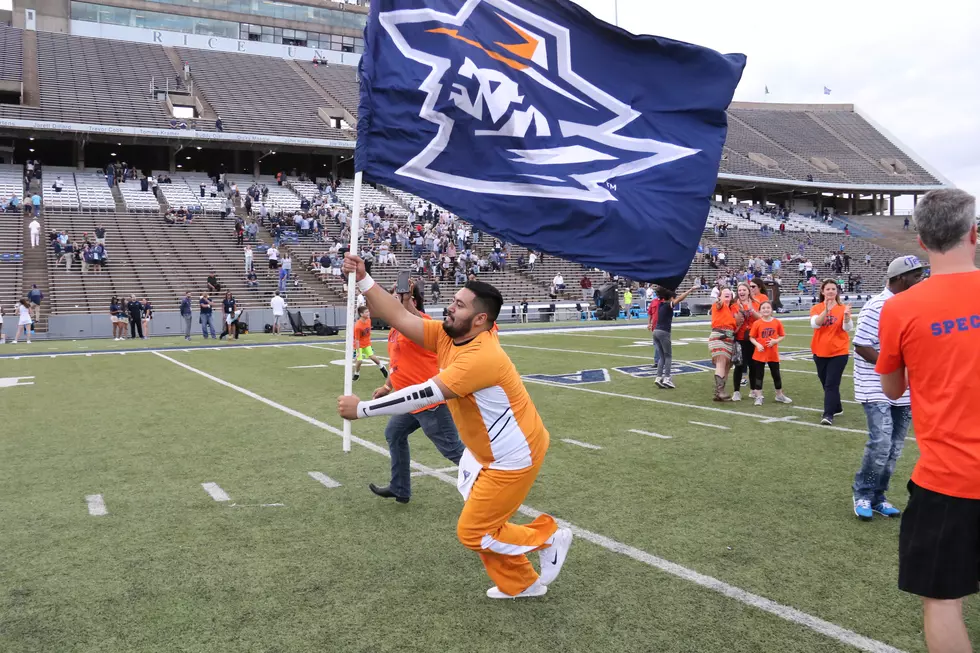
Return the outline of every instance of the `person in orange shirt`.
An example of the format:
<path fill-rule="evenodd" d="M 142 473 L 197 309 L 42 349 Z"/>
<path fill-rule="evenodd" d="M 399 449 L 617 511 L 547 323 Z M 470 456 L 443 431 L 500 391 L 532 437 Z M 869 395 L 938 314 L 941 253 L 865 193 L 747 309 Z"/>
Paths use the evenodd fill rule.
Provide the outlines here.
<path fill-rule="evenodd" d="M 408 503 L 411 495 L 410 451 L 408 437 L 420 427 L 442 455 L 457 465 L 465 451 L 449 410 L 444 402 L 409 413 L 391 416 L 386 426 L 385 435 L 391 459 L 391 475 L 389 484 L 383 488 L 369 483 L 369 489 L 378 496 L 395 499 L 398 503 Z M 418 346 L 395 329 L 391 329 L 388 338 L 388 349 L 390 361 L 389 375 L 384 385 L 373 392 L 372 399 L 378 399 L 388 396 L 392 392 L 427 381 L 440 373 L 436 355 Z M 423 296 L 418 286 L 412 281 L 409 293 L 398 294 L 392 289 L 393 296 L 397 297 L 407 311 L 426 320 L 432 319 L 424 311 Z"/>
<path fill-rule="evenodd" d="M 825 279 L 821 284 L 817 303 L 810 310 L 810 324 L 814 331 L 811 342 L 811 348 L 819 379 L 824 391 L 824 403 L 821 424 L 832 425 L 834 417 L 843 412 L 840 396 L 840 383 L 849 358 L 850 341 L 848 333 L 854 329 L 850 306 L 841 302 L 839 287 L 834 279 Z"/>
<path fill-rule="evenodd" d="M 479 553 L 488 575 L 497 584 L 486 592 L 489 598 L 539 597 L 545 594 L 560 572 L 573 539 L 570 529 L 560 528 L 553 517 L 542 514 L 526 525 L 508 522 L 525 499 L 538 474 L 551 439 L 514 366 L 492 331 L 503 301 L 499 291 L 484 282 L 469 280 L 456 294 L 441 324 L 412 314 L 370 279 L 360 258 L 347 253 L 343 269 L 345 274 L 355 273 L 357 284 L 374 312 L 411 341 L 436 354 L 441 371 L 435 378 L 366 402 L 353 395 L 338 397 L 338 413 L 346 419 L 405 414 L 446 400 L 466 450 L 459 464 L 457 486 L 466 503 L 457 523 L 457 536 L 463 545 Z M 536 572 L 525 554 L 538 550 L 541 573 Z"/>
<path fill-rule="evenodd" d="M 734 391 L 731 397 L 732 401 L 741 401 L 740 388 L 742 384 L 743 374 L 748 377 L 751 396 L 755 396 L 754 369 L 751 365 L 753 348 L 749 338 L 749 332 L 753 323 L 760 317 L 757 304 L 752 296 L 748 282 L 740 282 L 736 288 L 736 293 L 732 307 L 732 312 L 740 314 L 741 322 L 735 333 L 734 354 L 741 354 L 740 362 L 734 366 Z"/>
<path fill-rule="evenodd" d="M 754 322 L 750 330 L 750 341 L 754 348 L 752 355 L 752 364 L 755 372 L 749 377 L 755 385 L 752 389 L 756 392 L 754 405 L 759 406 L 763 405 L 763 383 L 765 375 L 765 368 L 767 363 L 772 375 L 776 392 L 775 397 L 776 402 L 789 404 L 793 401 L 783 393 L 780 369 L 778 345 L 787 335 L 781 321 L 773 317 L 772 303 L 767 300 L 760 303 L 760 319 Z"/>
<path fill-rule="evenodd" d="M 715 367 L 715 390 L 713 399 L 720 402 L 730 400 L 730 396 L 725 393 L 725 388 L 734 350 L 735 343 L 734 339 L 736 330 L 741 326 L 742 314 L 732 307 L 733 294 L 730 288 L 721 288 L 717 301 L 711 306 L 711 331 L 708 344 L 710 355 Z"/>
<path fill-rule="evenodd" d="M 980 585 L 980 422 L 977 418 L 976 403 L 980 390 L 980 273 L 975 264 L 978 239 L 975 198 L 960 189 L 946 189 L 928 192 L 915 207 L 914 219 L 920 245 L 928 252 L 932 276 L 884 302 L 879 321 L 880 350 L 874 370 L 881 375 L 881 387 L 888 400 L 899 400 L 908 386 L 919 457 L 908 486 L 910 496 L 901 521 L 899 540 L 899 589 L 922 597 L 926 645 L 931 652 L 964 652 L 973 650 L 963 618 L 963 597 L 977 593 Z"/>
<path fill-rule="evenodd" d="M 387 379 L 389 375 L 387 367 L 382 362 L 375 354 L 371 342 L 371 317 L 370 312 L 367 306 L 361 306 L 357 309 L 358 315 L 358 319 L 355 323 L 354 327 L 355 333 L 355 340 L 357 344 L 357 357 L 354 365 L 353 376 L 354 381 L 359 380 L 359 374 L 363 359 L 368 358 L 378 366 L 384 378 Z"/>

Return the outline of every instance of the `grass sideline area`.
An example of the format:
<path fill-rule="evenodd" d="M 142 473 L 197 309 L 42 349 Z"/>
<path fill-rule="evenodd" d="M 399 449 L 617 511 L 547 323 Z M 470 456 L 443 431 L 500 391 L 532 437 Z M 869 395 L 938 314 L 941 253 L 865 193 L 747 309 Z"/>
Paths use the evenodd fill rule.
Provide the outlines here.
<path fill-rule="evenodd" d="M 794 405 L 775 405 L 768 377 L 765 404 L 711 402 L 711 372 L 705 371 L 707 326 L 676 322 L 674 330 L 677 391 L 659 390 L 634 367 L 652 363 L 652 345 L 640 320 L 632 329 L 505 334 L 503 345 L 526 381 L 553 439 L 542 473 L 526 503 L 605 539 L 576 538 L 561 576 L 542 600 L 490 602 L 483 594 L 490 584 L 476 555 L 456 542 L 454 525 L 462 503 L 454 487 L 431 473 L 413 478 L 413 500 L 405 506 L 373 497 L 366 483 L 388 481 L 383 419 L 354 422 L 354 434 L 365 443 L 342 453 L 334 399 L 342 391 L 344 351 L 340 340 L 251 335 L 237 347 L 195 340 L 42 342 L 0 346 L 0 379 L 0 404 L 8 423 L 0 438 L 0 482 L 4 527 L 0 540 L 0 652 L 325 651 L 517 651 L 924 651 L 919 600 L 896 589 L 898 519 L 860 523 L 851 513 L 850 486 L 863 450 L 865 422 L 860 406 L 849 402 L 832 429 L 817 425 L 821 395 L 808 353 L 809 330 L 804 321 L 787 321 L 783 384 Z M 919 452 L 910 440 L 893 479 L 890 500 L 905 506 L 905 483 Z M 411 438 L 413 459 L 431 470 L 450 466 L 420 432 Z M 365 397 L 383 380 L 374 367 L 364 367 L 354 390 Z M 966 621 L 973 640 L 980 641 L 980 607 L 967 600 Z M 85 497 L 102 494 L 108 515 L 90 516 Z M 698 583 L 694 571 L 740 591 L 725 593 Z M 218 503 L 201 486 L 214 482 L 231 498 Z M 775 613 L 751 605 L 750 594 L 775 602 Z M 318 471 L 341 485 L 329 488 L 308 476 Z M 843 397 L 853 399 L 852 378 L 844 376 Z M 581 377 L 593 383 L 570 383 L 584 370 L 605 370 Z M 652 558 L 680 565 L 667 574 Z M 85 348 L 117 354 L 86 356 Z"/>

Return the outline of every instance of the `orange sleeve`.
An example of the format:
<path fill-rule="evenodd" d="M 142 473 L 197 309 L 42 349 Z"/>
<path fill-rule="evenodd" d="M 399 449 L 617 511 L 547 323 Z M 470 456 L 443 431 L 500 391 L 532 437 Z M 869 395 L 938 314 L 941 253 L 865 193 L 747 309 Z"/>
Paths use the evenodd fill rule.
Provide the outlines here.
<path fill-rule="evenodd" d="M 438 353 L 440 341 L 444 339 L 449 339 L 449 336 L 443 331 L 442 322 L 430 319 L 428 320 L 423 320 L 424 344 L 423 346 L 427 350 Z"/>
<path fill-rule="evenodd" d="M 901 349 L 901 342 L 902 330 L 899 317 L 900 309 L 896 310 L 894 304 L 886 301 L 882 308 L 879 319 L 879 333 L 880 353 L 874 370 L 879 374 L 889 374 L 896 371 L 905 364 Z"/>
<path fill-rule="evenodd" d="M 750 338 L 755 340 L 758 342 L 760 339 L 761 334 L 761 330 L 762 320 L 755 322 L 751 327 L 749 333 Z"/>
<path fill-rule="evenodd" d="M 776 321 L 777 337 L 783 338 L 786 334 L 785 329 L 783 323 L 778 319 L 774 321 Z"/>
<path fill-rule="evenodd" d="M 500 366 L 498 361 L 482 347 L 477 346 L 469 348 L 455 357 L 449 367 L 440 372 L 437 378 L 448 388 L 459 397 L 465 397 L 475 392 L 498 384 Z"/>

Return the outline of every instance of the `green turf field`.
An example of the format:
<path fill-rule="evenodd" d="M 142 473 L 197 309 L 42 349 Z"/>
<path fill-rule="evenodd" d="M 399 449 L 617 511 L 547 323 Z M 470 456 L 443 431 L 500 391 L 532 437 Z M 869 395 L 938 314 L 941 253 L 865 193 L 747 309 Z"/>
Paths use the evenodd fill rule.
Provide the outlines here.
<path fill-rule="evenodd" d="M 858 522 L 851 513 L 850 486 L 864 447 L 864 417 L 859 405 L 848 403 L 833 429 L 818 426 L 820 396 L 812 363 L 804 360 L 809 340 L 805 321 L 788 321 L 783 353 L 801 356 L 783 363 L 785 389 L 795 404 L 777 406 L 767 377 L 765 405 L 712 403 L 710 371 L 675 374 L 678 389 L 670 392 L 615 368 L 650 364 L 653 352 L 646 329 L 502 334 L 502 342 L 524 375 L 562 375 L 591 369 L 595 384 L 561 385 L 552 377 L 527 384 L 552 436 L 551 450 L 526 506 L 570 522 L 579 533 L 560 577 L 543 599 L 493 602 L 483 594 L 490 584 L 477 557 L 454 539 L 461 498 L 443 473 L 415 477 L 411 504 L 401 505 L 372 496 L 366 483 L 387 481 L 383 419 L 354 422 L 354 449 L 343 454 L 334 400 L 342 388 L 342 343 L 256 335 L 238 344 L 282 343 L 285 347 L 220 345 L 183 351 L 183 339 L 158 339 L 137 343 L 105 341 L 18 344 L 0 346 L 0 518 L 0 652 L 94 652 L 515 651 L 763 651 L 924 650 L 918 601 L 896 590 L 898 521 Z M 675 361 L 705 361 L 707 327 L 675 324 Z M 420 472 L 451 467 L 419 431 L 411 441 Z M 904 507 L 906 480 L 918 453 L 914 441 L 908 444 L 893 482 L 892 501 Z M 354 389 L 365 396 L 381 383 L 379 371 L 366 366 Z M 980 642 L 980 611 L 968 601 L 967 622 L 974 640 Z M 108 515 L 91 516 L 85 497 L 102 494 Z M 230 498 L 217 503 L 201 485 L 215 482 Z M 342 485 L 328 488 L 308 475 L 317 471 Z M 851 379 L 845 376 L 844 399 L 853 399 Z"/>

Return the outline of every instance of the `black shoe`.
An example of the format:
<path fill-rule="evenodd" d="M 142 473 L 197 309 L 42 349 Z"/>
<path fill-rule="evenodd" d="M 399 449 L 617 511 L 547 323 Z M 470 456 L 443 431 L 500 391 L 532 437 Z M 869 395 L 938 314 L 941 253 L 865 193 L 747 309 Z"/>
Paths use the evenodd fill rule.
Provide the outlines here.
<path fill-rule="evenodd" d="M 385 498 L 394 498 L 399 503 L 408 503 L 410 499 L 409 497 L 401 497 L 397 496 L 390 490 L 388 486 L 382 487 L 381 488 L 370 482 L 369 489 L 376 495 Z"/>
<path fill-rule="evenodd" d="M 823 416 L 820 423 L 823 425 L 832 426 L 833 424 L 833 416 L 830 416 L 827 415 Z"/>

